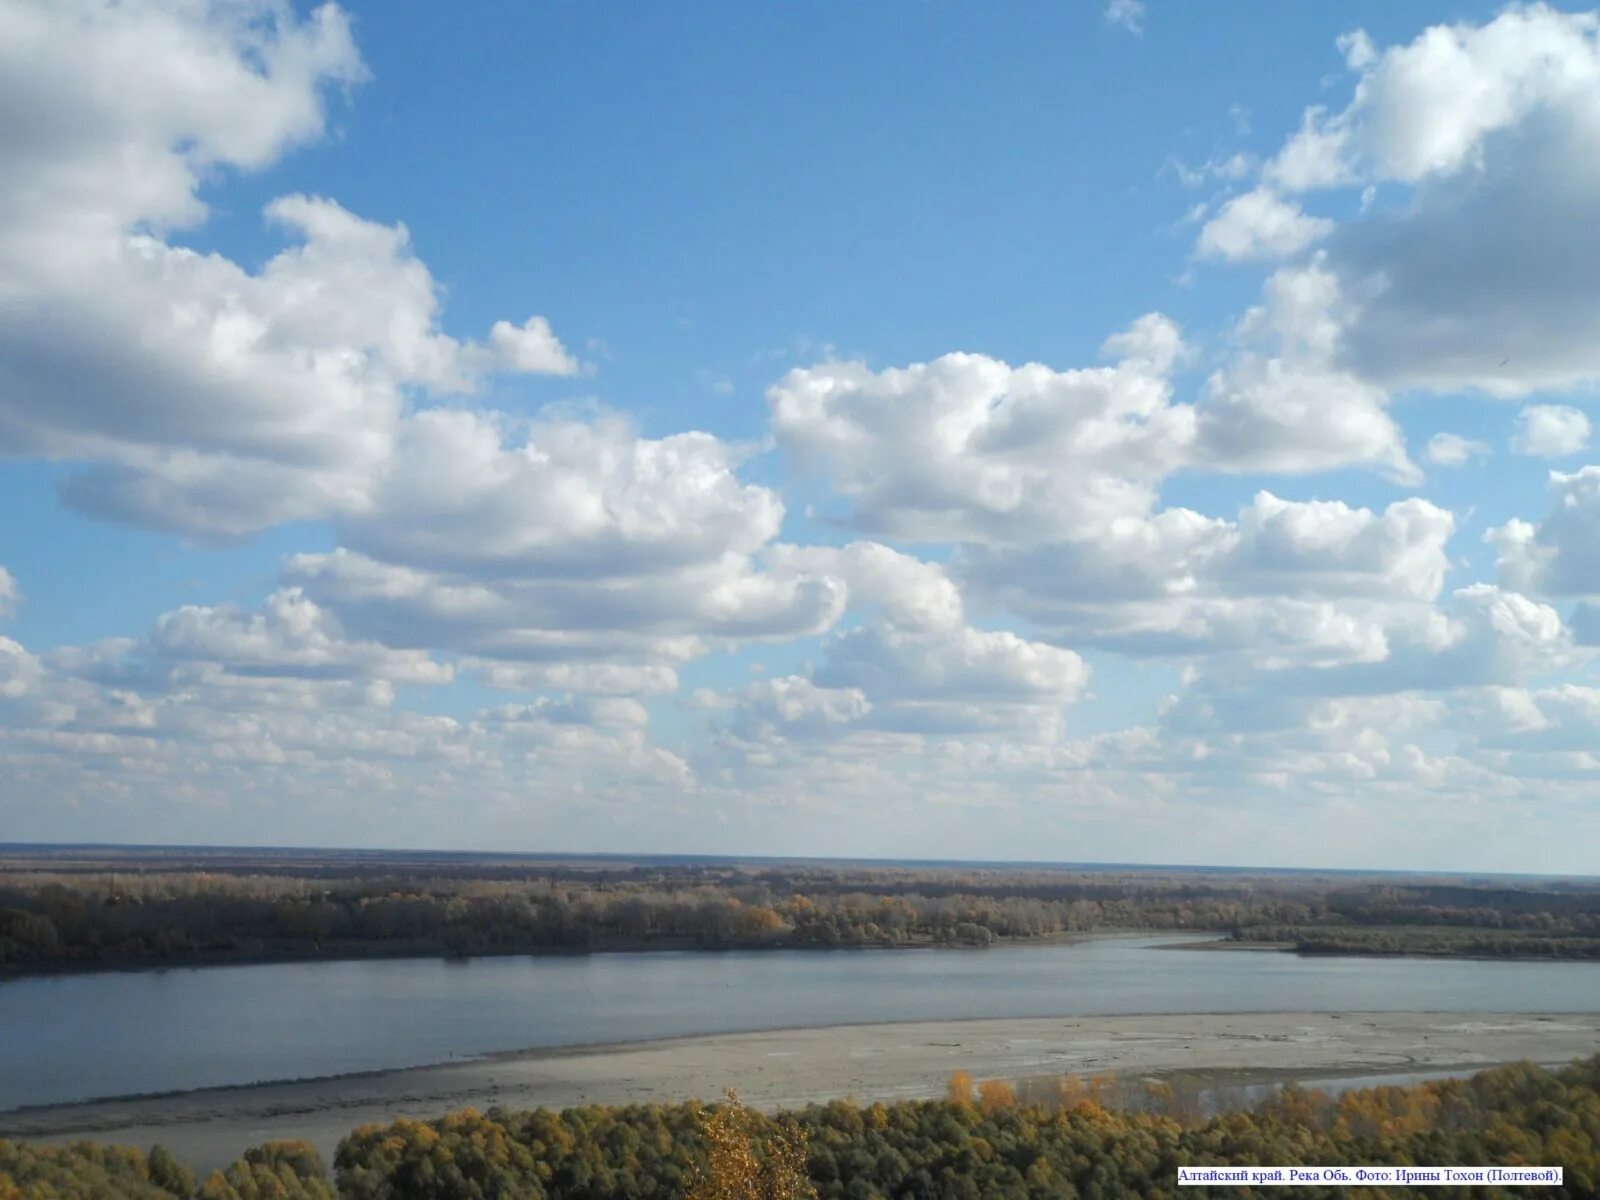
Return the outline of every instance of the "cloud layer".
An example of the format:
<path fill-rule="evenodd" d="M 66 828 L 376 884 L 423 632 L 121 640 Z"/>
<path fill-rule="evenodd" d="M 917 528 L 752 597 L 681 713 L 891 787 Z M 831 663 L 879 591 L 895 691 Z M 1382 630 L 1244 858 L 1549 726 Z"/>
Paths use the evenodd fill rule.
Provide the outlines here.
<path fill-rule="evenodd" d="M 59 465 L 60 500 L 86 518 L 166 532 L 202 545 L 309 527 L 269 588 L 172 607 L 145 628 L 82 644 L 31 646 L 0 636 L 0 817 L 18 837 L 98 836 L 688 849 L 1083 857 L 1141 845 L 1154 857 L 1339 862 L 1481 865 L 1481 840 L 1522 829 L 1525 867 L 1550 829 L 1600 833 L 1600 467 L 1589 463 L 1600 341 L 1600 17 L 1533 4 L 1382 47 L 1357 30 L 1340 41 L 1347 73 L 1279 146 L 1223 151 L 1178 183 L 1220 188 L 1197 212 L 1187 280 L 1244 279 L 1247 302 L 1184 326 L 1160 311 L 1108 321 L 1098 361 L 1031 363 L 957 345 L 902 363 L 826 353 L 766 381 L 763 441 L 638 419 L 571 390 L 557 403 L 509 403 L 495 385 L 520 376 L 606 387 L 568 348 L 542 297 L 474 332 L 451 331 L 440 280 L 400 224 L 368 219 L 328 196 L 286 192 L 260 213 L 272 249 L 256 264 L 202 248 L 213 188 L 327 139 L 337 113 L 373 84 L 343 11 L 249 0 L 226 4 L 0 0 L 0 454 Z M 1458 480 L 1515 460 L 1549 474 L 1544 506 L 1483 516 L 1422 470 Z M 0 621 L 25 614 L 35 580 L 0 565 Z M 1144 33 L 1144 6 L 1121 1 L 1103 13 L 1121 32 Z M 1359 833 L 1402 815 L 1440 837 Z"/>

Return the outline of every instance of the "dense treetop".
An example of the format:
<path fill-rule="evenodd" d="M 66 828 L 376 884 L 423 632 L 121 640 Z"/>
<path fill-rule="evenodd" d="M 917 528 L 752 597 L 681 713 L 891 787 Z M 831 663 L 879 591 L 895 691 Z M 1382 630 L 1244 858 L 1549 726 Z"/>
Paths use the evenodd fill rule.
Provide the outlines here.
<path fill-rule="evenodd" d="M 1206 1117 L 1191 1094 L 1164 1082 L 1033 1080 L 1021 1087 L 955 1076 L 946 1100 L 860 1105 L 844 1100 L 770 1118 L 741 1109 L 687 1104 L 456 1113 L 431 1121 L 402 1120 L 357 1128 L 338 1147 L 331 1180 L 315 1152 L 301 1143 L 268 1143 L 202 1182 L 169 1154 L 89 1144 L 52 1148 L 0 1141 L 0 1200 L 188 1200 L 675 1200 L 686 1195 L 744 1200 L 814 1194 L 822 1200 L 1002 1200 L 1174 1196 L 1179 1165 L 1560 1165 L 1566 1184 L 1541 1195 L 1595 1196 L 1600 1173 L 1600 1059 L 1599 1055 L 1555 1072 L 1524 1064 L 1483 1072 L 1471 1078 L 1345 1092 L 1336 1098 L 1290 1085 L 1258 1105 Z M 1514 1192 L 1492 1188 L 1442 1189 L 1487 1200 Z M 1309 1188 L 1297 1195 L 1355 1197 L 1361 1191 Z"/>

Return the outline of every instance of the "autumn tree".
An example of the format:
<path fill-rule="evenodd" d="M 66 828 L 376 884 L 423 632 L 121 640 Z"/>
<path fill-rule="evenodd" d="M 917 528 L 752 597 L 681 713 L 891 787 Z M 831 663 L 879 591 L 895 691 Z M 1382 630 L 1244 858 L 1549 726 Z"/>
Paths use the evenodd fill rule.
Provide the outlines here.
<path fill-rule="evenodd" d="M 706 1163 L 693 1174 L 685 1200 L 815 1200 L 816 1192 L 806 1173 L 807 1133 L 791 1121 L 771 1122 L 744 1106 L 734 1090 L 727 1090 L 725 1103 L 701 1115 L 701 1132 L 706 1152 Z"/>
<path fill-rule="evenodd" d="M 979 1105 L 983 1112 L 987 1114 L 1016 1107 L 1017 1101 L 1016 1092 L 1012 1085 L 1002 1080 L 995 1079 L 984 1081 L 978 1084 Z"/>
<path fill-rule="evenodd" d="M 972 1102 L 974 1082 L 970 1073 L 959 1070 L 951 1074 L 947 1082 L 946 1096 L 949 1103 L 966 1105 Z"/>

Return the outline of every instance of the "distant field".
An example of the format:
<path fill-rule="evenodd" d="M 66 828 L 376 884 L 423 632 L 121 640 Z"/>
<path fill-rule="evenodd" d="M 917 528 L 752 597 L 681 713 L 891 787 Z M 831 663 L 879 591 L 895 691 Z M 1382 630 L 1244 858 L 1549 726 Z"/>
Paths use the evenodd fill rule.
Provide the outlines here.
<path fill-rule="evenodd" d="M 716 871 L 794 867 L 857 871 L 881 868 L 921 875 L 969 872 L 1009 875 L 1106 875 L 1353 880 L 1427 879 L 1432 881 L 1561 883 L 1556 877 L 1506 874 L 1378 871 L 1334 869 L 1018 861 L 857 859 L 751 856 L 391 850 L 303 847 L 179 846 L 0 842 L 0 872 L 204 871 L 235 874 L 263 874 L 349 877 L 419 873 L 442 873 L 461 878 L 521 878 L 529 872 L 571 872 L 582 875 L 671 869 Z M 1569 882 L 1600 887 L 1600 877 L 1580 877 Z"/>

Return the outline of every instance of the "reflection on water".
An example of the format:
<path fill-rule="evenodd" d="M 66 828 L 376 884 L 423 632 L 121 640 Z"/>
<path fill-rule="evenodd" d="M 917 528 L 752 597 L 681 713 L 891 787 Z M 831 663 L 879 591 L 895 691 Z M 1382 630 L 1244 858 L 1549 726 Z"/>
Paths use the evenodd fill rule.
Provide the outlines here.
<path fill-rule="evenodd" d="M 279 964 L 25 979 L 0 984 L 0 1108 L 112 1095 L 174 1090 L 418 1065 L 515 1049 L 762 1029 L 922 1019 L 1241 1011 L 1600 1011 L 1600 964 L 1349 958 L 1148 949 L 1173 940 L 1168 937 L 970 951 L 797 951 L 613 954 L 597 956 Z"/>

